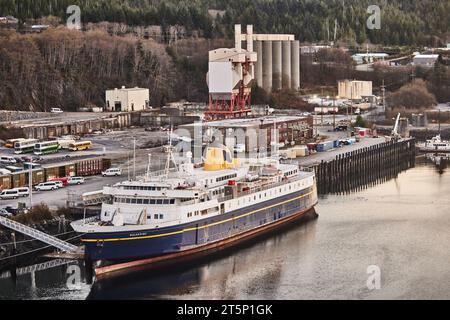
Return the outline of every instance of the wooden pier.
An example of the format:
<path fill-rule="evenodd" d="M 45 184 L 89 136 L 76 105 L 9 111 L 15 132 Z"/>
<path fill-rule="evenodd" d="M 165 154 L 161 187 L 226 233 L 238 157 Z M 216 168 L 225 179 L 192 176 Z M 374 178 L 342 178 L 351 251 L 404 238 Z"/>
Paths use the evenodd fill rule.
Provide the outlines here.
<path fill-rule="evenodd" d="M 314 167 L 317 179 L 318 191 L 320 195 L 331 194 L 344 194 L 352 192 L 359 191 L 377 184 L 397 177 L 399 173 L 415 166 L 416 151 L 414 138 L 410 139 L 403 139 L 399 141 L 395 141 L 387 142 L 339 155 L 335 159 L 328 161 L 323 161 Z"/>

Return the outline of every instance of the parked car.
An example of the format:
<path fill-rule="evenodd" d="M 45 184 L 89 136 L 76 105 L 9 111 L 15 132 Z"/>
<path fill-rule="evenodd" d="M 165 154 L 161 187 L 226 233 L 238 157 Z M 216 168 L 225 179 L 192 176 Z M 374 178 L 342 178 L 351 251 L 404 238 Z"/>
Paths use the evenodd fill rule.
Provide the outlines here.
<path fill-rule="evenodd" d="M 122 174 L 122 173 L 121 169 L 117 168 L 110 168 L 105 171 L 102 172 L 102 176 L 104 177 L 109 176 L 121 176 Z"/>
<path fill-rule="evenodd" d="M 0 195 L 0 199 L 4 200 L 5 199 L 17 199 L 20 197 L 28 197 L 29 195 L 29 188 L 24 187 L 22 188 L 6 189 L 1 192 Z"/>
<path fill-rule="evenodd" d="M 64 177 L 60 178 L 55 178 L 48 181 L 52 182 L 56 182 L 57 183 L 59 188 L 62 188 L 67 186 L 68 184 L 68 178 Z"/>
<path fill-rule="evenodd" d="M 83 184 L 85 183 L 85 179 L 82 177 L 71 177 L 69 178 L 68 179 L 68 184 L 71 185 L 78 185 Z"/>
<path fill-rule="evenodd" d="M 38 191 L 48 191 L 57 190 L 62 183 L 63 182 L 51 181 L 50 182 L 46 182 L 38 184 L 35 188 Z"/>
<path fill-rule="evenodd" d="M 50 112 L 53 113 L 63 113 L 62 109 L 58 108 L 51 108 Z"/>
<path fill-rule="evenodd" d="M 2 168 L 0 168 L 0 175 L 10 175 L 12 172 L 9 170 Z"/>
<path fill-rule="evenodd" d="M 4 208 L 0 208 L 0 216 L 7 217 L 11 217 L 12 215 L 12 213 L 11 213 L 5 209 Z"/>
<path fill-rule="evenodd" d="M 17 162 L 17 161 L 14 157 L 10 156 L 1 156 L 0 159 L 0 163 L 12 164 L 16 164 Z"/>
<path fill-rule="evenodd" d="M 42 160 L 43 159 L 39 157 L 29 156 L 22 156 L 21 158 L 20 156 L 20 161 L 26 163 L 34 163 L 38 162 Z"/>

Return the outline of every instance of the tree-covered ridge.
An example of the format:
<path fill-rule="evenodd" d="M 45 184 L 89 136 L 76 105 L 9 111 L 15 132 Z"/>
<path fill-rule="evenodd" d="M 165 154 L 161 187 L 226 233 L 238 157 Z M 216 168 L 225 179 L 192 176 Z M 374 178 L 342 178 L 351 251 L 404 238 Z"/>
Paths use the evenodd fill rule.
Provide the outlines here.
<path fill-rule="evenodd" d="M 361 43 L 368 41 L 379 44 L 416 45 L 436 44 L 436 37 L 444 41 L 449 34 L 450 8 L 450 0 L 296 0 L 1 0 L 0 5 L 0 15 L 12 14 L 22 20 L 52 15 L 62 18 L 66 17 L 66 8 L 74 3 L 82 8 L 82 21 L 87 22 L 109 21 L 125 23 L 131 25 L 160 25 L 164 26 L 181 25 L 188 30 L 200 30 L 206 38 L 214 37 L 231 36 L 233 31 L 233 23 L 254 24 L 255 30 L 260 33 L 293 33 L 302 41 L 316 42 L 333 40 L 336 26 L 336 40 L 354 41 Z M 367 30 L 366 21 L 369 16 L 367 9 L 369 5 L 379 5 L 382 11 L 381 30 Z M 210 9 L 219 10 L 223 13 L 214 16 L 209 13 Z"/>

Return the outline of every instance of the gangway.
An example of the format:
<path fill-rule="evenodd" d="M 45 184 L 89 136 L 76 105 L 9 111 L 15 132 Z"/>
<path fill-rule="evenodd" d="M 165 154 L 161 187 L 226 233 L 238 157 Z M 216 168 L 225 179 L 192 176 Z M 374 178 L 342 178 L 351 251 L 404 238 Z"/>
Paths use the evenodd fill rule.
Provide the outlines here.
<path fill-rule="evenodd" d="M 0 224 L 6 227 L 21 233 L 38 240 L 54 247 L 62 251 L 67 252 L 74 252 L 79 248 L 74 245 L 40 231 L 17 222 L 10 219 L 4 217 L 0 217 Z"/>
<path fill-rule="evenodd" d="M 73 263 L 74 260 L 58 259 L 56 260 L 52 260 L 42 263 L 16 269 L 16 275 L 19 276 L 32 273 L 35 272 L 45 270 L 56 267 L 66 265 Z M 7 271 L 1 274 L 0 275 L 0 279 L 4 279 L 12 277 L 11 276 L 11 271 Z"/>
<path fill-rule="evenodd" d="M 90 206 L 102 204 L 102 203 L 107 201 L 112 197 L 109 195 L 104 195 L 103 190 L 100 190 L 91 192 L 85 193 L 83 193 L 81 197 L 84 206 Z"/>

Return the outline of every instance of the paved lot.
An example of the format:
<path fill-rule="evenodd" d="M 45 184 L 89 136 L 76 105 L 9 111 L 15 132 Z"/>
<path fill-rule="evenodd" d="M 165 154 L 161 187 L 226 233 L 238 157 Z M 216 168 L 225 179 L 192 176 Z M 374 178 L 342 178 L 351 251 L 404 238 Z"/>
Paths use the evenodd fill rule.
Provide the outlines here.
<path fill-rule="evenodd" d="M 353 145 L 345 146 L 340 148 L 328 151 L 328 152 L 317 153 L 308 157 L 298 159 L 294 160 L 301 165 L 306 167 L 307 166 L 311 166 L 319 163 L 323 160 L 326 161 L 334 159 L 337 155 L 342 154 L 363 148 L 368 147 L 385 142 L 385 138 L 367 138 L 360 140 L 362 141 Z"/>

